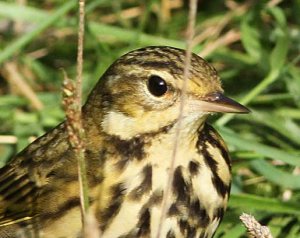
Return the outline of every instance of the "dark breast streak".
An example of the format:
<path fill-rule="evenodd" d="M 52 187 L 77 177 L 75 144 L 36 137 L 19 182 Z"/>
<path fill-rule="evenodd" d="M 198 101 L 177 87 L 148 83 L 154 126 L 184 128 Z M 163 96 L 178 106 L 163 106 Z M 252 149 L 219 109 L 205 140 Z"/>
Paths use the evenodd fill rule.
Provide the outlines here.
<path fill-rule="evenodd" d="M 212 182 L 219 195 L 223 197 L 224 198 L 228 194 L 230 190 L 230 186 L 226 185 L 220 177 L 217 171 L 218 171 L 217 167 L 218 163 L 209 152 L 208 149 L 208 144 L 213 145 L 214 149 L 219 150 L 219 152 L 226 163 L 230 172 L 231 168 L 231 164 L 230 160 L 229 155 L 226 148 L 222 145 L 218 139 L 222 139 L 221 138 L 214 129 L 210 125 L 206 124 L 204 128 L 200 133 L 199 135 L 199 139 L 197 143 L 198 153 L 202 153 L 204 157 L 204 161 L 206 164 L 211 170 L 213 175 L 212 178 Z M 217 137 L 213 136 L 216 135 Z"/>
<path fill-rule="evenodd" d="M 199 131 L 198 138 L 195 145 L 199 158 L 203 158 L 203 162 L 196 158 L 191 158 L 186 167 L 179 165 L 175 168 L 172 187 L 173 201 L 168 208 L 167 217 L 176 220 L 176 227 L 172 227 L 167 233 L 167 237 L 199 237 L 208 238 L 212 236 L 214 232 L 212 223 L 218 223 L 222 219 L 227 201 L 230 188 L 222 179 L 218 173 L 218 162 L 210 153 L 208 149 L 208 144 L 213 146 L 225 160 L 228 167 L 230 168 L 230 160 L 225 147 L 219 142 L 219 138 L 213 128 L 209 125 L 205 125 L 203 130 Z M 106 209 L 102 210 L 99 214 L 104 222 L 101 226 L 104 237 L 106 231 L 115 219 L 119 219 L 118 214 L 123 204 L 129 201 L 139 203 L 143 201 L 138 212 L 138 221 L 133 228 L 128 231 L 128 227 L 119 229 L 125 229 L 123 234 L 119 237 L 149 237 L 155 235 L 151 228 L 151 224 L 152 208 L 161 206 L 163 192 L 152 187 L 152 169 L 151 161 L 147 161 L 145 165 L 141 167 L 139 184 L 135 188 L 128 191 L 120 184 L 115 184 L 119 188 L 117 193 L 112 191 L 117 191 L 112 188 L 111 192 L 112 196 L 111 203 Z M 120 171 L 130 164 L 134 160 L 139 162 L 146 158 L 145 153 L 147 153 L 145 147 L 151 145 L 151 140 L 146 139 L 146 135 L 126 141 L 114 138 L 114 148 L 118 151 L 121 161 Z M 203 166 L 211 170 L 211 184 L 217 192 L 219 199 L 225 202 L 215 206 L 212 213 L 208 211 L 205 202 L 201 201 L 194 190 L 192 178 L 200 175 Z M 160 133 L 167 133 L 168 129 L 164 128 Z M 151 134 L 151 138 L 156 137 Z M 146 196 L 146 200 L 141 199 Z M 202 182 L 197 180 L 200 184 Z"/>
<path fill-rule="evenodd" d="M 191 160 L 189 163 L 188 168 L 184 168 L 180 165 L 175 169 L 172 188 L 173 193 L 176 199 L 170 207 L 168 212 L 168 216 L 172 217 L 177 217 L 178 225 L 180 229 L 181 237 L 196 237 L 196 233 L 198 237 L 211 237 L 215 231 L 208 231 L 208 227 L 213 221 L 218 220 L 219 223 L 222 220 L 230 189 L 230 185 L 227 185 L 222 179 L 218 173 L 218 161 L 208 152 L 208 144 L 210 145 L 222 155 L 222 159 L 225 161 L 229 172 L 231 165 L 229 156 L 227 150 L 221 142 L 222 138 L 217 133 L 210 125 L 205 124 L 204 128 L 199 132 L 196 148 L 200 157 L 203 156 L 205 165 L 211 170 L 211 182 L 221 199 L 224 199 L 224 206 L 216 206 L 212 216 L 209 215 L 207 209 L 201 200 L 197 196 L 193 190 L 191 178 L 200 174 L 202 169 L 198 160 Z M 168 234 L 172 237 L 173 230 L 170 230 Z M 184 176 L 184 173 L 189 175 Z"/>

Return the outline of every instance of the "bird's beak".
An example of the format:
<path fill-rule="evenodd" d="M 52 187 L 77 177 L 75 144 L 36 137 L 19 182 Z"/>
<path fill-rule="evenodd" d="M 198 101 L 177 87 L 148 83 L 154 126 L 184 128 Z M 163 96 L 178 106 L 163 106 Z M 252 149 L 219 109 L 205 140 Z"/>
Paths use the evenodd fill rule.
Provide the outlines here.
<path fill-rule="evenodd" d="M 249 113 L 250 111 L 249 109 L 235 101 L 229 98 L 218 92 L 216 93 L 212 93 L 202 98 L 200 103 L 201 105 L 201 110 L 205 112 L 213 112 L 232 113 Z"/>

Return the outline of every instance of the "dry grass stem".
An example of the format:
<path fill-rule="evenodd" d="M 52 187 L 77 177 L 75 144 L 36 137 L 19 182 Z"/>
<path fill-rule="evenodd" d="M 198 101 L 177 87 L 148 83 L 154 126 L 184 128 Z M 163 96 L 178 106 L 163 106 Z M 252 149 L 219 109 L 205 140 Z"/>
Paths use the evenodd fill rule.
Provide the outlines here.
<path fill-rule="evenodd" d="M 133 7 L 120 11 L 119 15 L 122 16 L 122 19 L 126 19 L 126 20 L 138 17 L 142 14 L 144 13 L 144 8 L 139 6 L 135 7 Z M 110 24 L 115 23 L 119 20 L 119 18 L 117 14 L 113 13 L 114 14 L 108 14 L 101 17 L 101 22 Z M 182 7 L 183 3 L 181 0 L 175 0 L 171 1 L 170 0 L 166 1 L 168 5 L 168 9 L 169 13 L 172 9 L 174 9 Z M 161 10 L 156 7 L 156 5 L 153 5 L 153 11 L 156 11 Z"/>
<path fill-rule="evenodd" d="M 206 29 L 197 35 L 196 35 L 193 41 L 193 45 L 195 46 L 205 41 L 205 40 L 212 39 L 217 40 L 222 31 L 224 30 L 226 26 L 228 26 L 231 21 L 232 21 L 234 17 L 239 16 L 240 16 L 246 12 L 250 5 L 249 1 L 242 5 L 239 5 L 235 3 L 230 3 L 233 1 L 226 1 L 226 5 L 233 11 L 230 11 L 218 21 L 216 23 L 215 19 L 214 21 L 209 20 L 201 25 L 201 29 Z"/>
<path fill-rule="evenodd" d="M 33 59 L 38 59 L 43 57 L 47 55 L 48 54 L 48 50 L 45 48 L 41 48 L 43 49 L 39 49 L 29 53 L 26 55 Z"/>
<path fill-rule="evenodd" d="M 8 135 L 0 135 L 0 144 L 16 144 L 18 139 L 17 138 L 16 136 Z"/>
<path fill-rule="evenodd" d="M 250 186 L 251 185 L 261 183 L 267 180 L 266 179 L 264 176 L 257 176 L 249 179 L 245 179 L 244 183 L 246 186 Z"/>
<path fill-rule="evenodd" d="M 195 37 L 193 41 L 193 45 L 195 46 L 201 43 L 212 36 L 216 38 L 230 21 L 231 20 L 231 16 L 227 15 L 220 21 L 218 23 L 208 27 L 202 32 L 196 36 Z"/>
<path fill-rule="evenodd" d="M 213 42 L 208 43 L 201 52 L 198 53 L 200 56 L 204 58 L 218 48 L 219 48 L 223 46 L 229 45 L 235 42 L 240 40 L 240 32 L 238 32 L 234 30 L 231 30 L 224 35 Z"/>
<path fill-rule="evenodd" d="M 89 238 L 99 238 L 101 237 L 101 233 L 99 229 L 99 225 L 97 220 L 93 213 L 88 213 L 86 218 L 85 223 L 84 237 Z"/>
<path fill-rule="evenodd" d="M 133 7 L 121 11 L 120 15 L 122 15 L 122 18 L 125 19 L 131 19 L 140 16 L 142 14 L 143 10 L 141 7 Z M 117 14 L 109 14 L 104 16 L 103 16 L 99 19 L 101 19 L 101 22 L 108 23 L 113 23 L 117 22 L 119 18 L 115 15 Z"/>
<path fill-rule="evenodd" d="M 247 228 L 248 234 L 251 238 L 272 238 L 272 236 L 270 231 L 268 227 L 264 226 L 263 226 L 252 216 L 248 214 L 244 213 L 240 216 L 240 219 L 243 223 L 246 228 Z"/>
<path fill-rule="evenodd" d="M 17 89 L 19 93 L 29 100 L 34 109 L 38 110 L 42 110 L 44 106 L 42 102 L 39 99 L 34 91 L 27 83 L 19 72 L 18 68 L 15 62 L 8 62 L 4 64 L 3 68 L 3 72 L 5 76 L 4 78 L 12 85 Z"/>
<path fill-rule="evenodd" d="M 244 13 L 245 13 L 245 12 L 252 3 L 252 2 L 253 1 L 249 0 L 242 4 L 240 4 L 235 1 L 231 0 L 226 0 L 228 1 L 225 1 L 226 8 L 227 6 L 230 10 L 229 14 L 233 14 L 238 16 Z"/>
<path fill-rule="evenodd" d="M 162 206 L 162 212 L 160 218 L 158 230 L 156 238 L 161 238 L 161 230 L 163 226 L 163 223 L 165 219 L 170 198 L 170 193 L 176 161 L 177 150 L 179 143 L 180 133 L 182 118 L 184 110 L 184 105 L 186 93 L 187 84 L 189 75 L 189 69 L 191 61 L 192 51 L 192 43 L 195 32 L 195 27 L 197 8 L 197 0 L 190 0 L 189 20 L 187 30 L 186 51 L 184 73 L 184 80 L 181 97 L 181 102 L 179 112 L 179 118 L 176 130 L 174 141 L 174 147 L 172 155 L 171 160 L 168 179 L 166 189 L 163 195 Z"/>
<path fill-rule="evenodd" d="M 277 5 L 283 1 L 284 0 L 272 0 L 267 3 L 267 4 L 269 7 L 273 7 Z"/>
<path fill-rule="evenodd" d="M 161 18 L 163 22 L 168 22 L 170 20 L 171 16 L 171 4 L 170 0 L 161 0 Z"/>
<path fill-rule="evenodd" d="M 16 136 L 10 135 L 0 135 L 0 144 L 16 144 L 18 142 L 18 138 Z M 36 138 L 35 136 L 30 136 L 28 139 L 28 143 L 32 143 Z"/>

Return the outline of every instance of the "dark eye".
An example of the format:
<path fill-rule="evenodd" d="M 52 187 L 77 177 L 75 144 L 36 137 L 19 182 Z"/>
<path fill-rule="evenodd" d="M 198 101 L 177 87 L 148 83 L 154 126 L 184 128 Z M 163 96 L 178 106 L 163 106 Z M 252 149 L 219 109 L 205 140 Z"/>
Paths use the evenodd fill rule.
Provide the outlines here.
<path fill-rule="evenodd" d="M 163 95 L 167 92 L 168 88 L 166 82 L 159 76 L 155 75 L 151 75 L 148 81 L 148 89 L 152 95 L 156 96 L 158 97 Z"/>

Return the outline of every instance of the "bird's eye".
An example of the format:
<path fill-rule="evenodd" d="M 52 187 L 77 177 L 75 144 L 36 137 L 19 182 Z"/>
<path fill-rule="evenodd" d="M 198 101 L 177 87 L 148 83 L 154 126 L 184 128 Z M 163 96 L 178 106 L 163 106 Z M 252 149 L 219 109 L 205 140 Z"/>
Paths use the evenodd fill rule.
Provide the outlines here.
<path fill-rule="evenodd" d="M 157 97 L 163 96 L 166 93 L 168 89 L 167 83 L 159 76 L 155 75 L 151 75 L 149 78 L 148 83 L 148 89 L 152 95 L 153 95 Z"/>

